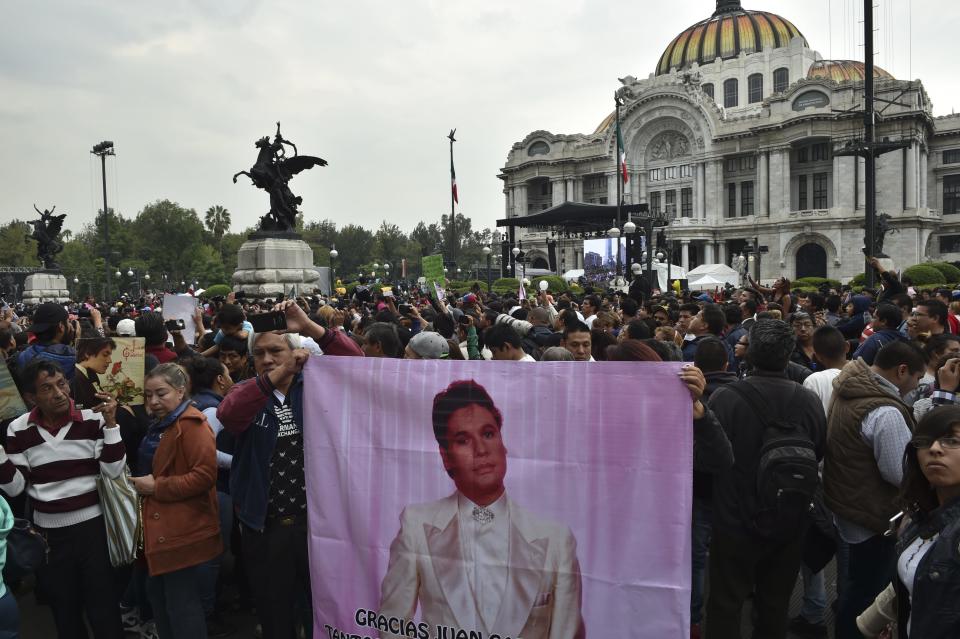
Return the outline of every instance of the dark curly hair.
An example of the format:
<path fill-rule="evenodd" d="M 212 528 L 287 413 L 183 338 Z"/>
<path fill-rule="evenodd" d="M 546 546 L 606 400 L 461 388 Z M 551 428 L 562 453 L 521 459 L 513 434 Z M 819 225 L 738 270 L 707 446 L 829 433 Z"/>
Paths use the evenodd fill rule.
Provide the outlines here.
<path fill-rule="evenodd" d="M 436 395 L 433 402 L 432 417 L 434 434 L 440 446 L 445 449 L 449 448 L 448 429 L 448 423 L 452 414 L 459 409 L 472 405 L 476 405 L 486 409 L 492 414 L 496 422 L 498 429 L 502 429 L 502 415 L 485 388 L 473 380 L 459 380 L 453 382 L 443 391 Z"/>

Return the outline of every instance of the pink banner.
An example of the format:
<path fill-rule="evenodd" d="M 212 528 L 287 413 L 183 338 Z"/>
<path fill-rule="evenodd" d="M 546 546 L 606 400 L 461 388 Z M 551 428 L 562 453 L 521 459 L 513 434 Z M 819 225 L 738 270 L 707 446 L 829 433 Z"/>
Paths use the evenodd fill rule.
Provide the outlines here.
<path fill-rule="evenodd" d="M 305 436 L 315 637 L 326 639 L 409 637 L 420 639 L 572 639 L 586 636 L 679 639 L 689 636 L 692 422 L 690 397 L 671 363 L 472 362 L 311 357 L 305 371 Z"/>

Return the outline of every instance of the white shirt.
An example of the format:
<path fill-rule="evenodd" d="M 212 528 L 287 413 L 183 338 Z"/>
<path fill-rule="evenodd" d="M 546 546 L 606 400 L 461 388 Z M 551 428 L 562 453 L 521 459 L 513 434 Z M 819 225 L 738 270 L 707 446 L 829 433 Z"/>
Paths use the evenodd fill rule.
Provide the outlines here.
<path fill-rule="evenodd" d="M 468 579 L 474 597 L 477 616 L 474 627 L 490 630 L 495 623 L 506 590 L 509 556 L 509 514 L 504 493 L 497 501 L 486 507 L 494 516 L 492 521 L 482 524 L 473 518 L 473 509 L 478 506 L 462 495 L 458 495 L 458 508 L 461 550 L 467 570 Z"/>
<path fill-rule="evenodd" d="M 526 362 L 536 362 L 537 360 L 530 355 L 525 353 L 523 357 L 519 360 L 517 361 Z"/>
<path fill-rule="evenodd" d="M 590 316 L 583 320 L 586 325 L 590 328 L 592 329 L 592 325 L 593 323 L 596 319 L 597 315 L 595 314 Z"/>
<path fill-rule="evenodd" d="M 897 565 L 898 575 L 907 590 L 910 597 L 912 599 L 913 590 L 916 573 L 920 563 L 929 550 L 933 547 L 939 535 L 939 533 L 932 538 L 926 540 L 919 536 L 902 552 L 898 559 Z M 912 614 L 908 621 L 908 625 L 907 630 L 909 635 L 912 618 Z"/>
<path fill-rule="evenodd" d="M 827 415 L 833 392 L 833 382 L 840 373 L 842 369 L 828 369 L 821 371 L 815 372 L 808 376 L 803 382 L 803 386 L 817 394 L 823 405 L 825 415 Z"/>

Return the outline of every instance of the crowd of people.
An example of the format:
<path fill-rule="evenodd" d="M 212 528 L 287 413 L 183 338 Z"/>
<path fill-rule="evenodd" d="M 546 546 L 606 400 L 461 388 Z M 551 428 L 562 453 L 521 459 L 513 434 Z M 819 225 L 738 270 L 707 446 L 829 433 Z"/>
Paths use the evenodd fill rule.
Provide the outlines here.
<path fill-rule="evenodd" d="M 59 637 L 122 637 L 125 633 L 181 639 L 231 635 L 235 609 L 255 609 L 260 636 L 271 639 L 312 635 L 303 447 L 303 366 L 308 357 L 335 356 L 547 362 L 684 362 L 678 372 L 692 400 L 693 461 L 691 637 L 740 638 L 743 612 L 750 602 L 755 638 L 828 637 L 827 619 L 835 616 L 836 639 L 889 636 L 929 639 L 960 636 L 960 621 L 952 595 L 960 589 L 960 321 L 960 290 L 914 290 L 877 265 L 880 288 L 794 292 L 788 279 L 707 293 L 673 292 L 638 295 L 608 289 L 495 296 L 479 289 L 439 299 L 417 288 L 362 281 L 350 296 L 303 295 L 290 299 L 258 300 L 230 297 L 198 301 L 193 336 L 165 324 L 159 297 L 105 304 L 90 298 L 76 304 L 45 303 L 29 309 L 5 306 L 0 317 L 0 350 L 30 411 L 3 424 L 0 461 L 0 538 L 10 530 L 15 515 L 27 518 L 48 543 L 48 557 L 31 582 L 38 601 L 49 606 Z M 143 543 L 138 560 L 128 566 L 112 567 L 96 477 L 119 477 L 127 468 L 142 499 Z M 98 385 L 120 337 L 143 337 L 146 349 L 143 404 L 121 405 Z M 25 584 L 14 578 L 0 589 L 0 638 L 18 636 L 19 624 L 15 595 Z M 222 566 L 229 560 L 236 567 L 238 602 L 225 601 Z M 790 595 L 801 576 L 804 596 L 800 613 L 790 618 Z M 824 568 L 836 557 L 836 584 L 827 583 Z M 281 329 L 255 331 L 267 313 Z M 835 592 L 835 615 L 827 615 Z"/>

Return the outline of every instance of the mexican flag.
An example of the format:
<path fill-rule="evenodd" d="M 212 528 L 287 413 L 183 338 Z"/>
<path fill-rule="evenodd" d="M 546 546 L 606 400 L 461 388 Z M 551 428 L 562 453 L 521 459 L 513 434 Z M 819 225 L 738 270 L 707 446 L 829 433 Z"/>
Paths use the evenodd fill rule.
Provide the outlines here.
<path fill-rule="evenodd" d="M 619 119 L 617 120 L 616 127 L 617 149 L 619 163 L 622 180 L 624 184 L 628 182 L 628 178 L 625 147 L 622 136 Z"/>
<path fill-rule="evenodd" d="M 451 174 L 451 180 L 452 196 L 455 202 L 459 204 L 458 196 L 458 192 L 455 171 L 453 159 L 451 156 L 450 170 Z"/>

